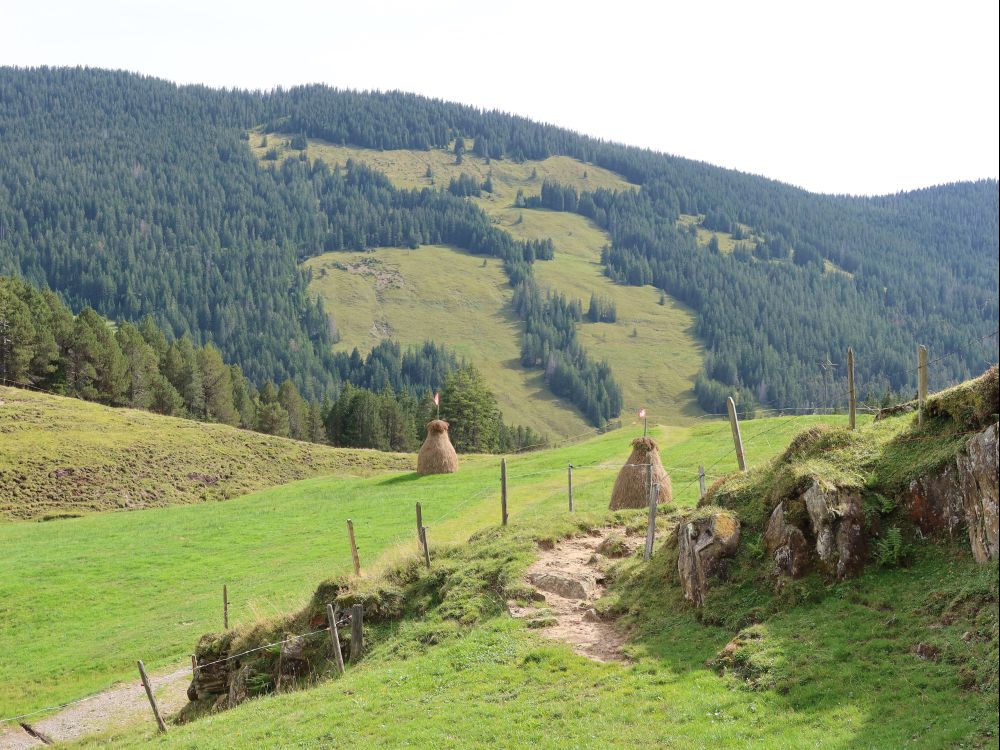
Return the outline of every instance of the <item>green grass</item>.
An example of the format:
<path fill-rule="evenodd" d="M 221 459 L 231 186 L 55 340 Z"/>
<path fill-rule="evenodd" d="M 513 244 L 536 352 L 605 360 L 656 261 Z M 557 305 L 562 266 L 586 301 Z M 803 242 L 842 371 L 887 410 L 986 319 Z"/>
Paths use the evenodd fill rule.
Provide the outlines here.
<path fill-rule="evenodd" d="M 224 426 L 162 416 L 133 409 L 111 409 L 76 399 L 59 397 L 0 386 L 0 521 L 114 510 L 126 510 L 233 498 L 255 490 L 321 474 L 366 475 L 389 469 L 402 469 L 413 465 L 413 457 L 367 450 L 338 449 L 259 434 Z"/>
<path fill-rule="evenodd" d="M 355 159 L 383 172 L 400 188 L 446 187 L 450 178 L 466 172 L 483 181 L 491 173 L 495 191 L 472 200 L 516 239 L 553 239 L 555 260 L 535 263 L 535 273 L 541 284 L 588 304 L 592 292 L 613 300 L 619 313 L 617 323 L 579 324 L 579 338 L 595 358 L 609 360 L 624 393 L 626 421 L 642 406 L 656 419 L 682 424 L 700 415 L 692 388 L 704 354 L 694 335 L 695 318 L 692 311 L 669 297 L 660 305 L 660 292 L 651 286 L 638 288 L 619 285 L 604 276 L 599 255 L 611 238 L 589 219 L 572 213 L 514 208 L 517 191 L 536 196 L 547 177 L 581 190 L 638 188 L 610 171 L 563 156 L 520 163 L 466 156 L 460 166 L 450 151 L 370 150 L 309 140 L 308 155 L 336 166 Z M 529 425 L 556 438 L 579 434 L 588 428 L 578 411 L 551 396 L 545 387 L 540 372 L 523 370 L 519 362 L 521 325 L 510 309 L 511 293 L 500 266 L 491 259 L 484 269 L 481 259 L 447 248 L 423 247 L 416 251 L 381 248 L 365 255 L 381 263 L 388 273 L 357 273 L 358 253 L 328 253 L 305 263 L 317 272 L 310 291 L 321 295 L 344 336 L 339 348 L 367 348 L 383 338 L 394 337 L 405 343 L 420 343 L 426 338 L 451 345 L 480 367 L 500 398 L 506 420 Z M 271 134 L 267 142 L 284 156 L 293 153 L 283 146 L 285 138 Z M 250 148 L 261 158 L 260 133 L 251 135 Z M 429 165 L 435 177 L 425 177 Z"/>
<path fill-rule="evenodd" d="M 364 566 L 369 567 L 378 557 L 413 550 L 413 502 L 422 502 L 431 543 L 463 542 L 472 531 L 496 524 L 499 510 L 498 457 L 464 457 L 458 475 L 420 478 L 408 473 L 364 478 L 332 477 L 297 482 L 230 501 L 89 516 L 46 523 L 19 522 L 0 525 L 0 547 L 5 554 L 0 583 L 0 717 L 74 699 L 132 676 L 136 657 L 152 669 L 184 662 L 201 633 L 221 626 L 221 585 L 229 584 L 233 622 L 246 623 L 287 611 L 305 602 L 319 580 L 351 569 L 344 521 L 354 519 Z M 614 465 L 626 459 L 635 427 L 551 451 L 515 456 L 510 458 L 510 513 L 518 524 L 565 513 L 566 465 L 573 462 L 575 503 L 581 514 L 605 509 L 616 472 Z M 735 468 L 727 424 L 712 422 L 685 428 L 653 428 L 663 442 L 663 462 L 673 470 L 678 505 L 692 506 L 697 500 L 696 467 L 701 461 L 713 476 Z M 748 421 L 743 428 L 750 462 L 760 462 L 780 452 L 795 431 L 822 418 Z"/>

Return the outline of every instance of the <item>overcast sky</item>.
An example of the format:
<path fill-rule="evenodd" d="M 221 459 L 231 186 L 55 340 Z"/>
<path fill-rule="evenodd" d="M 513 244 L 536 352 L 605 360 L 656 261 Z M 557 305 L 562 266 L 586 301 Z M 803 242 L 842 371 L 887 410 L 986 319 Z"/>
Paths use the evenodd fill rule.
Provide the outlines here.
<path fill-rule="evenodd" d="M 241 88 L 267 88 L 313 82 L 360 89 L 399 89 L 524 115 L 593 135 L 765 175 L 820 192 L 883 193 L 958 180 L 998 176 L 998 67 L 998 5 L 996 0 L 935 2 L 830 1 L 758 2 L 674 2 L 506 0 L 487 4 L 431 0 L 324 2 L 94 0 L 4 2 L 0 65 L 82 65 L 133 70 L 177 81 Z"/>

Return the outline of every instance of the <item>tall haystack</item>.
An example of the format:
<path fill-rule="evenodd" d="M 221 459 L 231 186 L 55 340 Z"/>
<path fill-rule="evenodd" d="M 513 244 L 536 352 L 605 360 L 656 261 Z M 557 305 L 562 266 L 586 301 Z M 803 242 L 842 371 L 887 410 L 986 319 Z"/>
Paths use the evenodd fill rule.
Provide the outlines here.
<path fill-rule="evenodd" d="M 642 437 L 632 441 L 632 451 L 627 463 L 619 472 L 613 490 L 609 507 L 613 510 L 625 508 L 647 508 L 649 504 L 649 492 L 647 482 L 647 465 L 652 464 L 653 483 L 659 483 L 658 503 L 670 502 L 672 498 L 672 486 L 670 478 L 661 462 L 657 444 L 652 438 Z"/>
<path fill-rule="evenodd" d="M 448 436 L 449 423 L 443 420 L 435 419 L 427 424 L 427 435 L 418 455 L 417 472 L 422 475 L 452 473 L 458 471 L 458 463 L 457 454 Z"/>

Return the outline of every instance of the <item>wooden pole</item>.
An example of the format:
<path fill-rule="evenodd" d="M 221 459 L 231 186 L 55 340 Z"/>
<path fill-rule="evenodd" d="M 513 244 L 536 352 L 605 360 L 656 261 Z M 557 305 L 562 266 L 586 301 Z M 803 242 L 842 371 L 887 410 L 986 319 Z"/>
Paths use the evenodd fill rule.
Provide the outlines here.
<path fill-rule="evenodd" d="M 698 472 L 698 478 L 700 495 L 700 499 L 704 499 L 706 492 L 706 483 L 704 466 L 699 463 Z"/>
<path fill-rule="evenodd" d="M 644 561 L 648 561 L 651 557 L 654 543 L 656 522 L 658 491 L 659 487 L 658 483 L 651 483 L 649 495 L 649 509 L 646 540 L 643 557 Z"/>
<path fill-rule="evenodd" d="M 853 348 L 849 347 L 847 351 L 849 410 L 849 424 L 851 430 L 856 430 L 856 397 L 855 378 L 854 357 Z"/>
<path fill-rule="evenodd" d="M 195 654 L 191 654 L 192 675 L 192 679 L 196 679 L 197 667 L 197 658 Z"/>
<path fill-rule="evenodd" d="M 418 547 L 422 547 L 422 540 L 421 529 L 423 528 L 422 519 L 422 514 L 421 505 L 418 501 L 416 504 L 416 524 L 418 539 Z"/>
<path fill-rule="evenodd" d="M 363 604 L 354 604 L 352 608 L 351 621 L 351 636 L 350 659 L 352 664 L 360 659 L 363 649 Z"/>
<path fill-rule="evenodd" d="M 568 487 L 568 495 L 569 511 L 574 512 L 573 487 L 573 479 L 572 474 L 573 468 L 571 464 L 567 467 Z"/>
<path fill-rule="evenodd" d="M 360 575 L 361 570 L 359 557 L 352 520 L 348 518 L 347 525 L 352 556 L 354 571 L 355 575 Z"/>
<path fill-rule="evenodd" d="M 430 563 L 429 550 L 427 539 L 427 531 L 426 527 L 421 527 L 420 535 L 426 569 L 430 569 L 431 565 Z"/>
<path fill-rule="evenodd" d="M 227 585 L 224 584 L 223 591 L 224 619 L 224 629 L 227 630 L 229 629 L 229 611 L 228 590 Z"/>
<path fill-rule="evenodd" d="M 166 732 L 167 728 L 163 720 L 159 710 L 142 661 L 138 659 L 137 664 L 141 679 L 143 685 L 149 702 L 153 712 L 160 732 Z"/>
<path fill-rule="evenodd" d="M 502 458 L 501 463 L 501 499 L 502 521 L 502 525 L 506 526 L 508 523 L 507 500 L 507 469 L 506 458 Z"/>
<path fill-rule="evenodd" d="M 918 424 L 923 424 L 925 403 L 927 398 L 928 381 L 927 380 L 927 347 L 921 344 L 918 348 Z"/>
<path fill-rule="evenodd" d="M 326 608 L 333 650 L 337 666 L 340 674 L 343 674 L 345 670 L 342 651 L 339 636 L 339 632 L 336 620 L 336 614 L 334 610 L 333 605 L 328 603 Z"/>
<path fill-rule="evenodd" d="M 727 400 L 727 407 L 739 468 L 742 472 L 746 472 L 746 465 L 741 434 L 734 400 L 730 396 Z"/>

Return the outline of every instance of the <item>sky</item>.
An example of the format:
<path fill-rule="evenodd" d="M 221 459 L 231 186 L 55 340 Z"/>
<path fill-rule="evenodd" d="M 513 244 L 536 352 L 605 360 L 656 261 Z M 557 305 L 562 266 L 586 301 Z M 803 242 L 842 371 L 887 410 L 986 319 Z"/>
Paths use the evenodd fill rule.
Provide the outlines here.
<path fill-rule="evenodd" d="M 599 137 L 771 177 L 822 193 L 882 194 L 954 181 L 998 177 L 998 88 L 998 5 L 996 1 L 797 0 L 793 2 L 692 0 L 677 2 L 507 0 L 489 3 L 418 0 L 300 2 L 156 0 L 9 0 L 3 3 L 0 65 L 75 65 L 132 70 L 178 82 L 258 89 L 318 82 L 352 89 L 402 90 L 523 115 Z"/>

